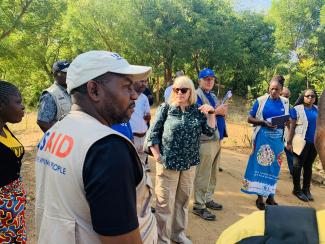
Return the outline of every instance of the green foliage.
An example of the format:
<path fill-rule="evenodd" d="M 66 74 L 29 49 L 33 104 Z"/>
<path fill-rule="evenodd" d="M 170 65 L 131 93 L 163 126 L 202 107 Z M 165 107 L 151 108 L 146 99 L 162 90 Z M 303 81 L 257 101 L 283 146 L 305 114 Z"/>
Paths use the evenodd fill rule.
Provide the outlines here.
<path fill-rule="evenodd" d="M 300 94 L 302 90 L 306 89 L 305 82 L 305 78 L 304 74 L 303 74 L 298 71 L 296 71 L 289 76 L 288 81 L 289 79 L 288 86 L 289 90 L 290 88 L 291 94 L 290 102 L 292 105 L 296 101 Z"/>
<path fill-rule="evenodd" d="M 298 48 L 303 47 L 308 44 L 309 38 L 319 25 L 320 10 L 323 4 L 324 4 L 324 0 L 273 0 L 271 9 L 268 17 L 276 26 L 275 30 L 274 35 L 277 41 L 277 48 L 285 55 L 289 55 L 291 51 L 297 51 Z"/>
<path fill-rule="evenodd" d="M 51 67 L 56 60 L 63 59 L 71 60 L 77 55 L 88 50 L 99 49 L 114 51 L 126 57 L 131 62 L 153 66 L 153 74 L 150 80 L 150 86 L 160 97 L 176 70 L 184 70 L 194 81 L 202 68 L 209 67 L 215 70 L 220 82 L 225 85 L 224 91 L 231 88 L 235 93 L 252 99 L 267 92 L 267 83 L 274 74 L 285 75 L 289 87 L 295 96 L 307 86 L 315 87 L 319 91 L 324 88 L 325 72 L 324 68 L 325 56 L 325 13 L 324 0 L 273 0 L 271 9 L 266 15 L 250 12 L 235 12 L 230 0 L 145 0 L 141 1 L 127 0 L 0 0 L 0 78 L 14 82 L 21 88 L 27 106 L 36 107 L 40 93 L 53 82 Z M 293 53 L 298 58 L 292 58 Z"/>

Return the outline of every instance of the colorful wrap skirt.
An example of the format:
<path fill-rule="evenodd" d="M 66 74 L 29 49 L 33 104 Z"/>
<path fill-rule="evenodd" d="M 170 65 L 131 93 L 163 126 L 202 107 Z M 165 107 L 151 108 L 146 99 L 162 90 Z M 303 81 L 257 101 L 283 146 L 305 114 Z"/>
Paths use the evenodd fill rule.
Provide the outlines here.
<path fill-rule="evenodd" d="M 25 210 L 26 196 L 21 179 L 20 178 L 0 188 L 0 244 L 19 243 L 26 243 L 27 238 L 26 231 L 24 212 Z"/>
<path fill-rule="evenodd" d="M 285 158 L 283 136 L 283 129 L 269 129 L 262 126 L 256 137 L 254 147 L 253 153 L 250 155 L 245 174 L 241 191 L 248 194 L 255 194 L 265 196 L 263 197 L 273 196 L 275 195 L 276 187 L 279 176 L 281 165 Z"/>

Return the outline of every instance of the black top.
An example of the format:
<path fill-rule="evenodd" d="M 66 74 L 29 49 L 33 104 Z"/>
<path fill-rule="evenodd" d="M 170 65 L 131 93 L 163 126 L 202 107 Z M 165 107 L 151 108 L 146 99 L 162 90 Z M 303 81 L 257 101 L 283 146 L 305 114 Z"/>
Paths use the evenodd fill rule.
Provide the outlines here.
<path fill-rule="evenodd" d="M 287 206 L 268 206 L 265 211 L 265 231 L 263 236 L 253 236 L 245 238 L 238 242 L 238 244 L 262 244 L 266 243 L 287 244 L 291 243 L 300 244 L 316 244 L 320 243 L 317 222 L 316 210 L 312 208 L 303 207 Z"/>
<path fill-rule="evenodd" d="M 21 161 L 23 157 L 24 153 L 24 151 L 18 158 L 16 155 L 13 150 L 12 150 L 5 145 L 1 143 L 0 144 L 0 187 L 4 186 L 19 178 L 20 176 L 20 171 L 22 162 Z M 6 125 L 5 127 L 16 140 L 19 141 L 12 133 Z"/>
<path fill-rule="evenodd" d="M 136 204 L 136 187 L 142 179 L 143 173 L 141 163 L 134 149 L 127 140 L 115 135 L 110 135 L 103 138 L 92 145 L 87 153 L 83 169 L 83 178 L 87 201 L 89 203 L 93 227 L 94 231 L 101 235 L 110 236 L 125 234 L 134 230 L 138 227 L 138 222 Z"/>

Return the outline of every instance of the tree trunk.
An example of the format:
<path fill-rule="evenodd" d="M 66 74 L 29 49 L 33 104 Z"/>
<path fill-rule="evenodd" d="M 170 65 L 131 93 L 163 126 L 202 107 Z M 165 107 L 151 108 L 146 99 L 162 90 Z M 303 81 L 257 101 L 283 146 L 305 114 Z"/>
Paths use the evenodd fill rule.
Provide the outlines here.
<path fill-rule="evenodd" d="M 175 53 L 174 52 L 172 49 L 169 49 L 166 54 L 165 60 L 164 63 L 164 82 L 168 84 L 172 82 L 172 72 L 173 58 Z"/>
<path fill-rule="evenodd" d="M 160 102 L 160 85 L 159 76 L 157 76 L 156 83 L 157 81 L 157 87 L 156 96 L 156 100 L 157 106 Z"/>
<path fill-rule="evenodd" d="M 172 82 L 172 69 L 171 65 L 165 64 L 164 73 L 164 75 L 165 83 L 168 84 Z"/>
<path fill-rule="evenodd" d="M 194 67 L 197 75 L 198 75 L 200 71 L 199 60 L 200 54 L 199 56 L 199 52 L 198 50 L 194 53 L 193 57 L 194 63 Z"/>

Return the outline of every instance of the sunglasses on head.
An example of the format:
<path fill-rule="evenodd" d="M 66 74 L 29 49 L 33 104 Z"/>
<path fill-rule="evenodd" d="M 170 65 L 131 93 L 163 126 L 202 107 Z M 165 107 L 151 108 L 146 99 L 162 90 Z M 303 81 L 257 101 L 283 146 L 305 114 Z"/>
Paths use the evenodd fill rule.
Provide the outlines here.
<path fill-rule="evenodd" d="M 315 98 L 315 95 L 305 95 L 306 98 Z"/>
<path fill-rule="evenodd" d="M 188 93 L 186 92 L 190 89 L 188 88 L 173 88 L 173 90 L 175 93 L 179 93 L 180 90 L 182 94 Z"/>

